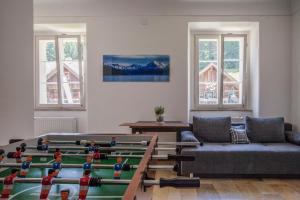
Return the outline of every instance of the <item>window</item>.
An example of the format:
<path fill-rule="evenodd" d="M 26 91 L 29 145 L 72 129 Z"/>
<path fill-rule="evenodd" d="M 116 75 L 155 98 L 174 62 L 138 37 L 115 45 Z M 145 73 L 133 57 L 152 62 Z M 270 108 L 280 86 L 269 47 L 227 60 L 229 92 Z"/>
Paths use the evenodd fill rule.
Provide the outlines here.
<path fill-rule="evenodd" d="M 45 108 L 48 109 L 66 109 L 64 108 L 74 109 L 83 108 L 84 106 L 83 79 L 81 37 L 79 36 L 36 36 L 36 88 L 35 92 L 36 98 L 36 108 L 41 109 Z"/>
<path fill-rule="evenodd" d="M 241 34 L 223 34 L 219 35 L 195 35 L 196 44 L 195 53 L 196 51 L 195 74 L 195 107 L 201 109 L 210 109 L 243 108 L 245 107 L 245 99 L 246 89 L 245 85 L 246 59 L 247 35 Z"/>

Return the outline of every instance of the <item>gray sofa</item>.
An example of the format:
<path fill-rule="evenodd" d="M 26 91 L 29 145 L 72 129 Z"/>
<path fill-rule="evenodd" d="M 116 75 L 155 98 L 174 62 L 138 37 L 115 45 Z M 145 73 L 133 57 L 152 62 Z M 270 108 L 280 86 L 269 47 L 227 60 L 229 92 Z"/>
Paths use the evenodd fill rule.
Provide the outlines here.
<path fill-rule="evenodd" d="M 232 126 L 230 118 L 194 118 L 193 127 L 193 131 L 185 131 L 181 133 L 181 137 L 182 141 L 202 141 L 204 146 L 190 147 L 184 147 L 181 152 L 182 155 L 194 155 L 196 159 L 192 162 L 182 162 L 182 174 L 186 175 L 192 173 L 201 177 L 250 177 L 300 177 L 300 134 L 293 132 L 291 124 L 285 124 L 282 118 L 247 118 L 244 125 L 239 125 L 238 129 L 243 129 L 250 140 L 250 144 L 232 144 L 230 136 L 230 130 L 232 130 Z"/>

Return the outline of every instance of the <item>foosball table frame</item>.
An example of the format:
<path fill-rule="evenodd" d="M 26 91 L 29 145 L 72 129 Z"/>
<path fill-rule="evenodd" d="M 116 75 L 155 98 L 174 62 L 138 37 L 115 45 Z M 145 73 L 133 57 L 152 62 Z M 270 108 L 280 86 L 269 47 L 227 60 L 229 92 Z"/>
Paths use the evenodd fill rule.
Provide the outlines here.
<path fill-rule="evenodd" d="M 143 157 L 140 162 L 124 194 L 122 199 L 125 200 L 148 199 L 150 199 L 149 194 L 145 194 L 145 188 L 143 182 L 147 173 L 148 167 L 152 158 L 152 155 L 156 153 L 156 149 L 158 144 L 158 138 L 157 134 L 130 135 L 110 134 L 105 135 L 99 134 L 81 134 L 55 133 L 44 135 L 40 137 L 49 140 L 54 140 L 54 139 L 62 141 L 75 140 L 101 140 L 108 141 L 110 138 L 115 137 L 121 140 L 140 141 L 145 140 L 149 141 Z M 35 145 L 38 139 L 39 138 L 24 140 L 2 147 L 6 152 L 13 151 L 19 145 L 24 142 L 28 145 Z M 33 150 L 26 150 L 27 155 L 34 152 Z M 179 166 L 179 170 L 181 169 Z"/>

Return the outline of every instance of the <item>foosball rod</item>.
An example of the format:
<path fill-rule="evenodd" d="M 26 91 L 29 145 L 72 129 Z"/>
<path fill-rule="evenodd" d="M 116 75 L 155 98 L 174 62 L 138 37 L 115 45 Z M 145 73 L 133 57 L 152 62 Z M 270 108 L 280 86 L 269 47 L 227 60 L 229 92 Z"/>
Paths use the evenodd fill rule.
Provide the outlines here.
<path fill-rule="evenodd" d="M 121 150 L 140 151 L 142 150 L 146 151 L 147 149 L 147 147 L 98 147 L 99 151 L 104 150 L 110 151 Z M 86 150 L 90 149 L 88 147 L 72 146 L 52 146 L 47 148 L 49 149 L 47 150 L 54 150 L 58 148 L 58 149 L 65 150 Z M 176 150 L 176 148 L 158 147 L 156 147 L 155 150 L 160 151 L 172 151 Z M 37 149 L 37 147 L 35 146 L 27 146 L 26 149 Z"/>
<path fill-rule="evenodd" d="M 174 170 L 176 169 L 176 165 L 148 165 L 148 169 L 153 171 L 154 170 Z M 112 164 L 92 164 L 92 168 L 95 169 L 111 169 L 115 166 Z M 31 165 L 30 163 L 30 168 L 52 168 L 52 164 L 44 163 L 32 163 Z M 22 164 L 18 163 L 0 163 L 0 167 L 3 168 L 10 168 L 8 167 L 17 168 L 21 168 Z M 83 165 L 81 164 L 63 164 L 62 162 L 61 167 L 62 169 L 67 168 L 82 168 Z M 137 169 L 138 167 L 138 165 L 130 165 L 130 169 Z"/>
<path fill-rule="evenodd" d="M 83 145 L 90 144 L 93 142 L 98 145 L 108 145 L 112 142 L 108 141 L 93 141 L 85 140 L 71 141 L 49 140 L 47 141 L 51 144 L 68 144 Z M 157 145 L 161 145 L 178 146 L 193 146 L 200 145 L 200 142 L 157 142 Z M 127 145 L 140 145 L 147 146 L 149 142 L 147 141 L 128 142 L 126 142 L 116 141 L 116 144 Z"/>
<path fill-rule="evenodd" d="M 160 155 L 153 155 L 152 154 L 151 159 L 160 160 L 168 160 L 185 161 L 193 161 L 195 160 L 195 156 L 183 155 L 175 155 L 169 154 L 163 155 L 164 154 Z M 38 157 L 52 157 L 55 155 L 48 153 L 24 153 L 20 156 L 25 157 L 29 156 Z M 107 158 L 116 158 L 120 157 L 125 158 L 142 158 L 145 156 L 143 155 L 119 155 L 105 154 Z M 80 157 L 85 157 L 89 154 L 75 154 L 63 153 L 62 156 L 71 156 Z M 7 154 L 9 155 L 10 153 L 12 156 L 7 158 L 14 158 L 13 155 L 13 152 L 11 152 Z"/>
<path fill-rule="evenodd" d="M 165 179 L 162 178 L 158 180 L 143 180 L 142 183 L 144 186 L 148 186 L 159 185 L 160 187 L 164 187 L 168 186 L 173 187 L 200 187 L 200 179 L 198 178 L 185 178 Z M 101 179 L 101 180 L 98 186 L 101 186 L 101 184 L 125 185 L 131 184 L 131 180 L 125 179 L 117 179 L 119 180 L 113 179 Z M 53 178 L 52 183 L 53 184 L 79 184 L 80 182 L 79 178 Z M 41 183 L 42 179 L 43 178 L 16 178 L 13 183 Z M 0 178 L 0 183 L 4 183 L 5 178 Z"/>

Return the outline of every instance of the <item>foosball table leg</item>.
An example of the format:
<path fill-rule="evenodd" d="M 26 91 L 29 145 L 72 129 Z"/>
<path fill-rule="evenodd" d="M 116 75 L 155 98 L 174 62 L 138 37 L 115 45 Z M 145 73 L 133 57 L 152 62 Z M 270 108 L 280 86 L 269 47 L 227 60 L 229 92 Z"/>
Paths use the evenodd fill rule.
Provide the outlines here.
<path fill-rule="evenodd" d="M 182 166 L 182 162 L 180 161 L 179 160 L 177 164 L 178 164 L 177 176 L 181 176 L 181 171 L 182 167 L 180 166 Z M 181 153 L 182 147 L 181 146 L 177 146 L 176 149 L 176 154 L 180 155 Z"/>
<path fill-rule="evenodd" d="M 177 176 L 181 176 L 181 169 L 182 169 L 181 165 L 181 161 L 178 162 L 178 167 Z"/>

